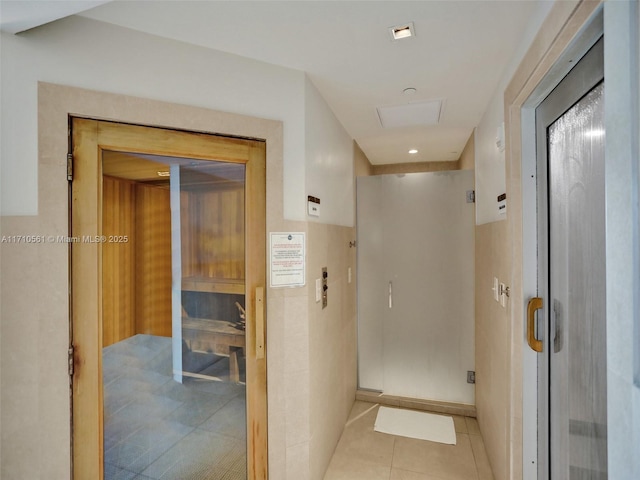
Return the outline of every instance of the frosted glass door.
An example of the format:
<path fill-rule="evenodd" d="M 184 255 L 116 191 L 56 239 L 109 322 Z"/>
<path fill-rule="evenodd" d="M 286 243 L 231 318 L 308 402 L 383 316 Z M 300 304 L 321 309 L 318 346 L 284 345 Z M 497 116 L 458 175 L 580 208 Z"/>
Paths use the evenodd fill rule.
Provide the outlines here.
<path fill-rule="evenodd" d="M 473 172 L 469 171 L 445 172 L 358 178 L 359 360 L 360 388 L 382 391 L 386 394 L 467 403 L 474 403 L 473 385 L 466 383 L 466 372 L 474 369 L 474 204 L 466 202 L 466 192 L 473 189 Z"/>
<path fill-rule="evenodd" d="M 538 170 L 538 295 L 543 298 L 544 304 L 538 327 L 544 348 L 538 357 L 539 479 L 603 480 L 607 478 L 608 463 L 607 452 L 606 340 L 605 169 L 604 90 L 604 46 L 601 38 L 536 109 Z"/>
<path fill-rule="evenodd" d="M 604 145 L 604 84 L 601 83 L 548 128 L 549 156 L 550 276 L 551 309 L 550 362 L 550 426 L 551 478 L 585 479 L 598 480 L 607 478 L 607 438 L 606 364 L 605 239 Z"/>

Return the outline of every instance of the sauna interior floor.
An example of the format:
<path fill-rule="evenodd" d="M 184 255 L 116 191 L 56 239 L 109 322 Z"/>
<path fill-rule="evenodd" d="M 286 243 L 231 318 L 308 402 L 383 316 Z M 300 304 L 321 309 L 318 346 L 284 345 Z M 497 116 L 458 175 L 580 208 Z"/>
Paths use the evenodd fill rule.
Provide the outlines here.
<path fill-rule="evenodd" d="M 122 342 L 106 347 L 103 351 L 104 400 L 104 456 L 105 480 L 246 480 L 245 386 L 233 383 L 204 380 L 185 377 L 182 385 L 172 379 L 171 338 L 137 335 Z M 228 359 L 223 358 L 210 367 L 209 374 L 228 379 Z"/>
<path fill-rule="evenodd" d="M 457 440 L 456 446 L 374 432 L 374 424 L 380 404 L 356 401 L 325 476 L 323 480 L 493 480 L 492 474 L 476 419 L 469 417 L 453 416 Z"/>

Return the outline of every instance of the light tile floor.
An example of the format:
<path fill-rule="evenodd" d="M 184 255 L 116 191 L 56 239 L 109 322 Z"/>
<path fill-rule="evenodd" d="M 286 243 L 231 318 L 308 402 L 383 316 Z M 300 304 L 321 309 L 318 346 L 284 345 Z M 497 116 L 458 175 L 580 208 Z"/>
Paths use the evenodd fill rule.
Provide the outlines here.
<path fill-rule="evenodd" d="M 246 447 L 245 386 L 227 381 L 214 381 L 185 377 L 182 384 L 175 382 L 172 377 L 171 338 L 138 335 L 103 349 L 104 405 L 104 458 L 105 480 L 246 480 Z M 228 380 L 228 359 L 221 358 L 208 369 L 209 374 Z"/>
<path fill-rule="evenodd" d="M 453 416 L 457 439 L 456 446 L 374 432 L 374 423 L 380 405 L 356 400 L 348 421 L 325 476 L 323 480 L 494 480 L 476 419 L 469 417 Z"/>

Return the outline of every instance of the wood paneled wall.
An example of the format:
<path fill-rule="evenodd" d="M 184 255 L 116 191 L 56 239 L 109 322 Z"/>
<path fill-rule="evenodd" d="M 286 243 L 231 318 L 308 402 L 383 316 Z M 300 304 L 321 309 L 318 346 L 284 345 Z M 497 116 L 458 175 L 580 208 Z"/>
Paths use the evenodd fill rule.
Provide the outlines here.
<path fill-rule="evenodd" d="M 135 262 L 135 212 L 134 208 L 136 186 L 133 182 L 104 176 L 103 185 L 103 234 L 106 239 L 102 247 L 103 347 L 118 342 L 135 334 L 135 297 L 136 291 L 134 270 Z M 124 240 L 121 242 L 109 242 L 110 239 Z"/>
<path fill-rule="evenodd" d="M 244 188 L 226 188 L 213 191 L 196 190 L 183 193 L 181 201 L 183 277 L 217 280 L 244 280 L 245 265 L 244 224 Z"/>
<path fill-rule="evenodd" d="M 118 178 L 104 176 L 103 185 L 103 233 L 105 237 L 127 236 L 127 242 L 104 242 L 103 247 L 103 347 L 137 334 L 146 334 L 171 337 L 172 333 L 171 304 L 172 271 L 171 264 L 171 218 L 169 189 Z M 197 189 L 183 191 L 181 195 L 181 213 L 182 273 L 184 278 L 194 279 L 199 282 L 233 281 L 238 286 L 206 288 L 202 291 L 218 291 L 230 293 L 244 293 L 245 249 L 244 188 L 224 186 L 215 190 Z"/>
<path fill-rule="evenodd" d="M 168 189 L 138 184 L 136 188 L 136 266 L 135 270 L 136 284 L 136 333 L 171 337 L 172 333 L 171 315 L 172 311 L 171 292 L 172 285 L 170 193 Z"/>

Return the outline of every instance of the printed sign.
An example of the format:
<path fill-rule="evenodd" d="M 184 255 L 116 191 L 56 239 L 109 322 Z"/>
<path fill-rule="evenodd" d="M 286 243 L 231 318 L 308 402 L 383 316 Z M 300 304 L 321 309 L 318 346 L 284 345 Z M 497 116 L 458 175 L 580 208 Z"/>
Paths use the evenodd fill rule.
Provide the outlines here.
<path fill-rule="evenodd" d="M 271 233 L 270 235 L 270 281 L 271 287 L 297 287 L 305 285 L 305 232 L 293 233 Z"/>

